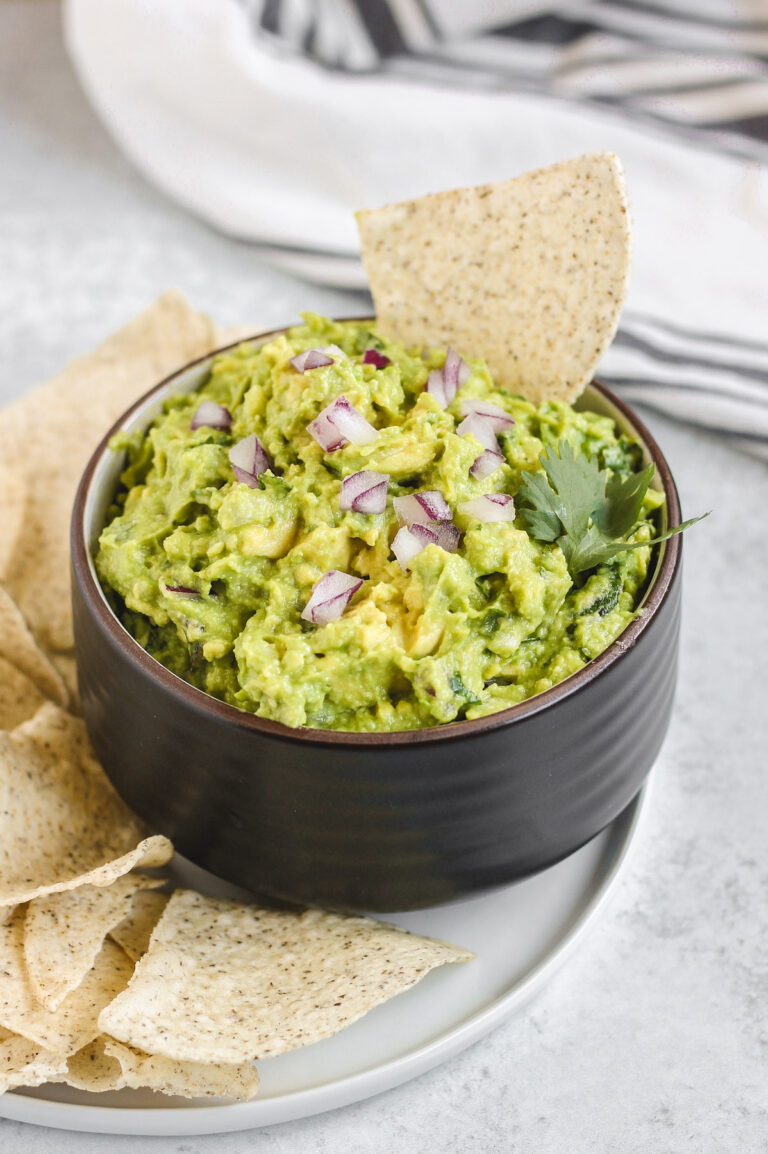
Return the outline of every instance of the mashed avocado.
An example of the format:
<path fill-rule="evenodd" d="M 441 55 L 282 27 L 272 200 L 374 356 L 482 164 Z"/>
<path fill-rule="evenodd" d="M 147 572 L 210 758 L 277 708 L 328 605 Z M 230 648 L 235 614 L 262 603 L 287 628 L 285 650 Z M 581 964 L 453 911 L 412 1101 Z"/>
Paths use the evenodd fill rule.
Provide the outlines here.
<path fill-rule="evenodd" d="M 193 685 L 242 709 L 289 725 L 359 731 L 402 730 L 480 716 L 506 708 L 561 681 L 603 651 L 632 619 L 647 576 L 651 545 L 620 553 L 574 582 L 559 544 L 533 539 L 519 514 L 514 521 L 485 521 L 459 507 L 484 494 L 517 496 L 522 472 L 537 473 L 542 452 L 562 439 L 620 479 L 641 469 L 642 451 L 608 417 L 549 401 L 537 407 L 496 387 L 482 360 L 463 369 L 455 397 L 425 388 L 431 372 L 447 371 L 445 350 L 423 352 L 385 341 L 369 322 L 334 322 L 308 313 L 305 324 L 257 348 L 248 343 L 215 358 L 208 380 L 197 393 L 173 396 L 147 432 L 115 438 L 129 459 L 95 559 L 99 577 L 125 627 L 153 657 Z M 423 492 L 441 494 L 456 526 L 454 552 L 429 539 L 401 565 L 391 547 L 401 528 L 392 499 Z M 373 432 L 325 449 L 307 428 L 342 395 Z M 324 624 L 302 617 L 320 580 L 332 570 L 363 582 Z M 365 470 L 386 476 L 386 505 L 382 513 L 340 508 L 342 481 Z M 485 436 L 458 432 L 464 406 L 482 399 L 515 420 L 497 427 L 495 450 Z M 254 441 L 269 463 L 244 481 L 235 478 L 229 451 L 243 441 Z M 649 541 L 662 495 L 649 488 L 631 541 Z M 316 347 L 326 349 L 325 364 L 300 371 L 290 359 Z M 223 409 L 232 422 L 204 424 L 199 418 Z M 482 454 L 491 451 L 492 471 L 472 470 Z"/>

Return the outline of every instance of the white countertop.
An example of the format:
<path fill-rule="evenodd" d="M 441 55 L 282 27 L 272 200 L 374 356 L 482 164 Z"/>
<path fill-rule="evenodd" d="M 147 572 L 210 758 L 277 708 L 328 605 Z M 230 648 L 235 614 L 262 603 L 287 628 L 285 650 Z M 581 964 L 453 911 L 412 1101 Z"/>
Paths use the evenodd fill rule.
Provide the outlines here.
<path fill-rule="evenodd" d="M 423 1151 L 538 1154 L 733 1153 L 768 1151 L 768 543 L 768 468 L 725 447 L 716 440 L 645 413 L 676 474 L 686 516 L 712 508 L 712 517 L 687 535 L 681 674 L 675 712 L 643 829 L 622 884 L 599 925 L 571 961 L 527 1009 L 452 1062 L 398 1089 L 353 1107 L 266 1130 L 202 1138 L 152 1139 L 64 1133 L 0 1120 L 1 1154 L 67 1154 L 165 1152 L 240 1154 L 249 1150 L 419 1154 Z M 365 311 L 365 298 L 303 283 L 271 269 L 248 247 L 223 239 L 179 211 L 136 176 L 97 122 L 70 71 L 61 42 L 58 7 L 49 0 L 5 0 L 0 9 L 0 401 L 12 399 L 93 345 L 171 286 L 223 323 L 285 324 L 303 307 L 344 315 Z"/>

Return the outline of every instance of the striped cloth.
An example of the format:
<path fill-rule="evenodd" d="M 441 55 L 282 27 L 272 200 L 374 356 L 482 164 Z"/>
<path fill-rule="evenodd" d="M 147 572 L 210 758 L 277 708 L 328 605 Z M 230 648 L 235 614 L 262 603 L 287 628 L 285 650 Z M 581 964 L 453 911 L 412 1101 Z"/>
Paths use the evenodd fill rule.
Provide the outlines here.
<path fill-rule="evenodd" d="M 384 72 L 444 84 L 490 89 L 511 88 L 618 109 L 641 122 L 659 123 L 688 139 L 698 139 L 734 154 L 768 161 L 768 0 L 754 0 L 740 8 L 727 0 L 670 0 L 646 3 L 641 0 L 575 0 L 561 5 L 517 0 L 259 0 L 245 0 L 256 34 L 331 69 L 352 72 Z"/>
<path fill-rule="evenodd" d="M 528 0 L 110 0 L 66 0 L 66 26 L 71 55 L 92 102 L 129 156 L 158 186 L 216 227 L 259 246 L 267 258 L 299 274 L 337 286 L 364 286 L 351 211 L 441 188 L 498 179 L 594 148 L 610 148 L 625 161 L 637 230 L 631 295 L 616 339 L 600 367 L 600 377 L 625 396 L 701 428 L 717 430 L 740 448 L 768 460 L 768 0 L 577 0 L 563 5 Z"/>
<path fill-rule="evenodd" d="M 601 380 L 613 387 L 630 402 L 640 402 L 690 424 L 724 433 L 735 446 L 768 461 L 768 342 L 738 340 L 722 335 L 687 329 L 659 319 L 627 310 L 600 373 Z"/>

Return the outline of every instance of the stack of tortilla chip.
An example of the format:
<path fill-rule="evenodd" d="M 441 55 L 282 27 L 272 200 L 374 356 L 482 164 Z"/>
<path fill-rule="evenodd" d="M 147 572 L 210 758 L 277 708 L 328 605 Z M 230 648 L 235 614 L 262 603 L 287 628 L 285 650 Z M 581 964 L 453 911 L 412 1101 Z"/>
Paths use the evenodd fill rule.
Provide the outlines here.
<path fill-rule="evenodd" d="M 3 410 L 0 425 L 0 484 L 5 497 L 3 532 L 0 536 L 0 584 L 5 592 L 0 603 L 0 658 L 12 665 L 48 696 L 64 705 L 61 677 L 52 683 L 49 664 L 57 668 L 73 698 L 76 694 L 69 586 L 69 523 L 76 487 L 91 453 L 109 427 L 131 403 L 170 372 L 216 347 L 218 333 L 210 319 L 191 310 L 179 293 L 171 292 L 88 355 L 74 361 L 59 375 Z M 28 645 L 9 651 L 2 626 L 9 595 L 38 645 L 50 659 L 41 668 L 39 655 L 31 657 Z M 17 678 L 16 716 L 21 709 L 22 687 Z M 32 689 L 23 686 L 31 702 Z M 48 681 L 40 680 L 45 667 Z"/>
<path fill-rule="evenodd" d="M 168 294 L 89 357 L 77 361 L 56 379 L 4 411 L 0 425 L 0 479 L 8 500 L 0 550 L 0 1092 L 57 1081 L 88 1092 L 142 1087 L 177 1096 L 249 1099 L 258 1091 L 255 1061 L 334 1034 L 380 1002 L 406 989 L 438 964 L 470 959 L 470 953 L 367 920 L 320 913 L 286 913 L 209 899 L 188 891 L 158 892 L 166 879 L 143 871 L 166 864 L 174 853 L 170 841 L 146 829 L 117 796 L 93 754 L 77 706 L 68 578 L 68 525 L 75 490 L 88 456 L 107 428 L 132 401 L 164 375 L 222 342 L 208 319 L 193 312 L 177 294 Z"/>

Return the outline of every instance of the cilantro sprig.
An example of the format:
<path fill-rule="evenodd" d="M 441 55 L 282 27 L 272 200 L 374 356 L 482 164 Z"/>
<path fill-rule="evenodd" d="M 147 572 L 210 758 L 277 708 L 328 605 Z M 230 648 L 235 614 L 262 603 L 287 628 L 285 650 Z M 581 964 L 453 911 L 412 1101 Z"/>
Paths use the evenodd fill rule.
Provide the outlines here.
<path fill-rule="evenodd" d="M 517 498 L 519 511 L 532 537 L 543 542 L 557 542 L 564 553 L 570 574 L 576 584 L 580 584 L 584 573 L 622 552 L 662 542 L 702 519 L 697 516 L 647 541 L 633 542 L 624 539 L 639 525 L 640 511 L 654 472 L 652 463 L 641 471 L 624 477 L 600 467 L 595 458 L 576 451 L 569 441 L 562 439 L 541 454 L 542 471 L 534 473 L 523 472 Z"/>

